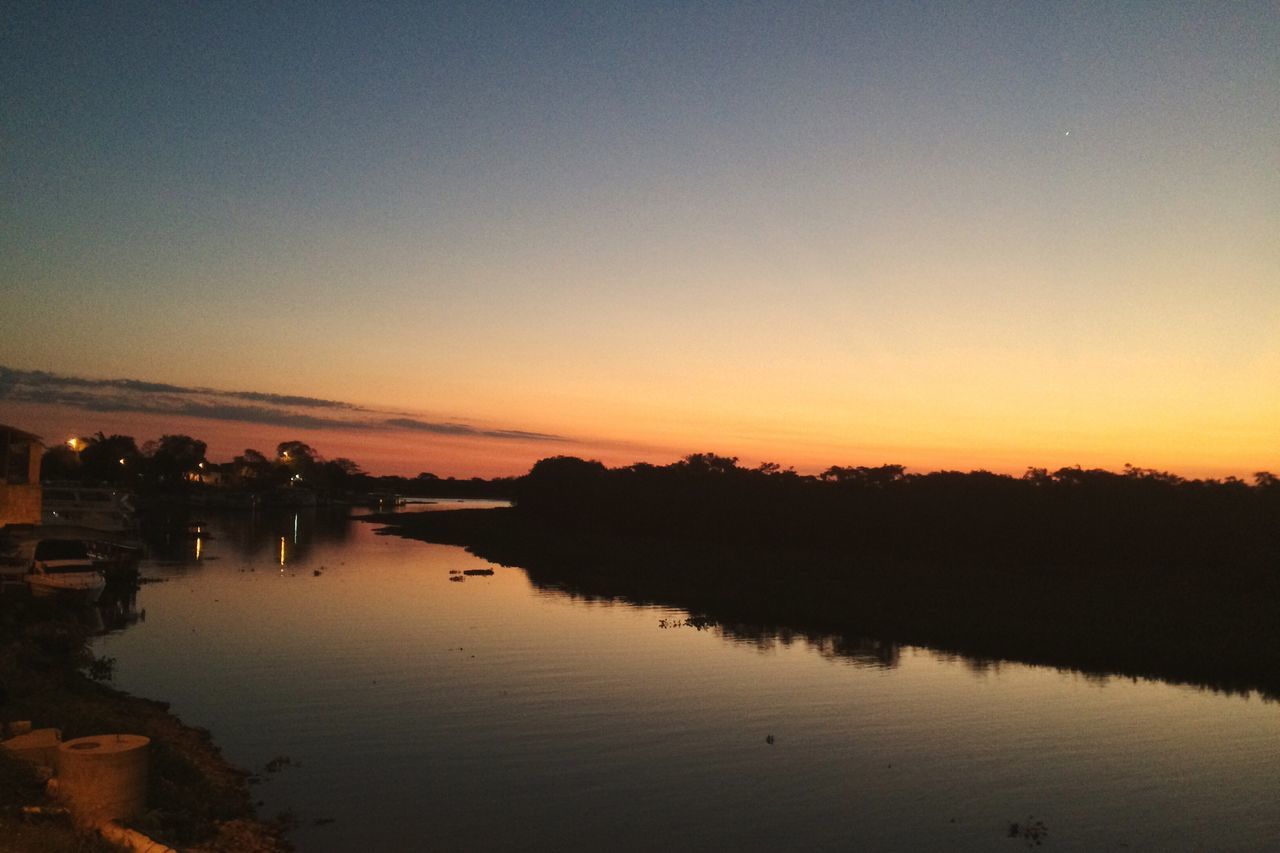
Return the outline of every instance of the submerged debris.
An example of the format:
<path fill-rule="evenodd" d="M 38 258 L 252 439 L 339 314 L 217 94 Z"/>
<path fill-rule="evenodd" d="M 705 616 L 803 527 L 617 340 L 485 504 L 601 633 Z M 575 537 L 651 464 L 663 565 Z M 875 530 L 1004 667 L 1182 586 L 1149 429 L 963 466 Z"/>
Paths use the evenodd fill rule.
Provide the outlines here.
<path fill-rule="evenodd" d="M 1033 816 L 1029 816 L 1025 823 L 1011 822 L 1008 825 L 1007 838 L 1022 838 L 1028 847 L 1039 846 L 1043 843 L 1049 831 L 1043 821 L 1036 820 Z"/>
<path fill-rule="evenodd" d="M 717 624 L 715 620 L 707 616 L 696 615 L 683 619 L 662 619 L 658 620 L 658 626 L 662 629 L 671 629 L 687 627 L 691 627 L 698 631 L 706 630 L 713 627 Z"/>
<path fill-rule="evenodd" d="M 301 766 L 301 763 L 295 761 L 286 755 L 280 755 L 267 762 L 264 766 L 264 771 L 268 773 L 275 773 L 279 772 L 286 767 L 295 766 Z"/>

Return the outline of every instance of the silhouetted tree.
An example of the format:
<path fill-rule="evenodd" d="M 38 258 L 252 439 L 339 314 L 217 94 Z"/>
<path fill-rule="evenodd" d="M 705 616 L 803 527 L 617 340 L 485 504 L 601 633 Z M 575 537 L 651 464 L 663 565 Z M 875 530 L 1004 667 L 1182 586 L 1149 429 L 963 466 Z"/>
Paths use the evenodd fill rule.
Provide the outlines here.
<path fill-rule="evenodd" d="M 848 467 L 832 466 L 821 473 L 820 478 L 827 481 L 845 483 L 854 483 L 874 487 L 883 487 L 903 479 L 905 475 L 905 467 L 901 465 L 883 465 L 876 467 Z"/>
<path fill-rule="evenodd" d="M 234 457 L 230 466 L 231 482 L 240 487 L 260 488 L 270 485 L 272 481 L 272 465 L 265 455 L 255 449 L 247 448 L 241 454 Z"/>
<path fill-rule="evenodd" d="M 729 457 L 721 456 L 711 453 L 697 453 L 686 456 L 678 465 L 683 466 L 685 470 L 694 475 L 722 476 L 736 473 L 742 470 L 737 467 L 738 457 Z"/>
<path fill-rule="evenodd" d="M 291 465 L 308 466 L 320 460 L 319 454 L 309 445 L 300 441 L 292 440 L 283 442 L 277 445 L 277 458 Z"/>
<path fill-rule="evenodd" d="M 148 442 L 144 447 L 144 454 L 149 455 L 148 466 L 150 474 L 156 481 L 170 485 L 184 481 L 188 473 L 198 470 L 200 465 L 205 462 L 206 442 L 184 435 L 165 435 L 155 442 Z"/>
<path fill-rule="evenodd" d="M 282 442 L 277 445 L 277 457 L 276 461 L 277 479 L 283 482 L 320 486 L 319 478 L 320 464 L 324 461 L 316 450 L 304 442 L 294 440 Z"/>
<path fill-rule="evenodd" d="M 105 436 L 101 431 L 89 438 L 80 454 L 83 478 L 90 481 L 113 483 L 125 482 L 136 478 L 141 472 L 141 455 L 133 437 L 122 435 Z"/>
<path fill-rule="evenodd" d="M 539 460 L 517 484 L 516 499 L 525 510 L 533 513 L 548 512 L 562 516 L 591 512 L 593 504 L 604 491 L 606 468 L 602 463 L 569 456 L 558 456 Z"/>
<path fill-rule="evenodd" d="M 351 459 L 340 457 L 317 465 L 314 475 L 316 481 L 313 485 L 319 488 L 339 490 L 345 490 L 351 488 L 357 478 L 364 474 L 360 466 Z"/>
<path fill-rule="evenodd" d="M 78 480 L 81 475 L 81 465 L 78 453 L 63 443 L 49 448 L 42 455 L 40 474 L 41 480 L 47 482 L 73 480 Z"/>

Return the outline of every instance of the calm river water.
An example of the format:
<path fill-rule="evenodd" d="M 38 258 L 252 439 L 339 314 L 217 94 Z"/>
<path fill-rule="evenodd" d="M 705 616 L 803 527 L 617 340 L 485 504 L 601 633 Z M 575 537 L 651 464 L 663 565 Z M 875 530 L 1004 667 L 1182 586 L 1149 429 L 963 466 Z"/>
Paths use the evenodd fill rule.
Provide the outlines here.
<path fill-rule="evenodd" d="M 585 600 L 531 585 L 523 570 L 493 566 L 492 576 L 454 574 L 491 566 L 458 548 L 376 535 L 373 525 L 314 511 L 294 515 L 202 514 L 206 536 L 175 538 L 143 561 L 143 576 L 165 581 L 143 585 L 136 600 L 146 619 L 99 639 L 97 652 L 117 658 L 116 686 L 170 703 L 186 723 L 209 727 L 229 760 L 255 771 L 282 754 L 295 762 L 255 787 L 264 817 L 289 809 L 300 823 L 292 838 L 301 851 L 490 850 L 1019 850 L 1031 841 L 1009 837 L 1010 823 L 1043 825 L 1046 850 L 1280 850 L 1280 704 L 1152 682 L 1109 680 L 1014 664 L 983 666 L 920 649 L 852 656 L 832 653 L 833 643 L 736 637 L 681 625 L 683 611 Z"/>

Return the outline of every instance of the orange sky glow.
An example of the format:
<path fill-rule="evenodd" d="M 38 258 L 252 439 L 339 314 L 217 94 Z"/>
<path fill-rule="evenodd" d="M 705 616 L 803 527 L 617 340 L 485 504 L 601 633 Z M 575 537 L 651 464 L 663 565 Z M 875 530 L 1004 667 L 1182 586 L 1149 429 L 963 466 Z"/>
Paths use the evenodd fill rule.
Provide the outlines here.
<path fill-rule="evenodd" d="M 834 465 L 902 463 L 914 470 L 1139 465 L 1200 477 L 1280 470 L 1280 104 L 1275 95 L 1278 18 L 1271 4 L 1181 5 L 1156 15 L 1139 5 L 975 4 L 900 4 L 672 7 L 605 4 L 588 14 L 553 6 L 522 16 L 466 4 L 456 13 L 365 7 L 344 17 L 272 15 L 212 6 L 191 14 L 153 10 L 165 25 L 94 7 L 15 17 L 0 65 L 7 86 L 4 166 L 0 171 L 0 420 L 52 437 L 103 430 L 146 439 L 181 431 L 208 441 L 214 459 L 296 438 L 382 474 L 519 475 L 539 458 L 564 452 L 622 465 L 707 451 L 815 471 Z M 100 400 L 113 378 L 243 393 Z M 274 394 L 345 402 L 280 412 L 246 411 Z M 89 380 L 76 386 L 13 377 L 41 371 Z M 369 424 L 333 424 L 359 410 Z"/>

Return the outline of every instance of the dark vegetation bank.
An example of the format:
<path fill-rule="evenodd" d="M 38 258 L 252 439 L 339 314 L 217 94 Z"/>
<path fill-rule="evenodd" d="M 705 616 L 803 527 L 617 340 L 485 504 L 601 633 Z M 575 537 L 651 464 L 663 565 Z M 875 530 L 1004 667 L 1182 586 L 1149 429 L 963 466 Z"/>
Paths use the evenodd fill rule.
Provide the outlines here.
<path fill-rule="evenodd" d="M 535 583 L 580 594 L 678 606 L 742 633 L 772 629 L 844 636 L 836 645 L 861 655 L 869 647 L 856 637 L 875 637 L 880 643 L 924 645 L 979 658 L 1009 659 L 1079 669 L 1090 673 L 1148 676 L 1228 690 L 1254 690 L 1280 698 L 1280 480 L 1263 471 L 1252 480 L 1192 480 L 1128 465 L 1122 473 L 1075 468 L 1029 470 L 1020 478 L 979 471 L 909 474 L 900 466 L 830 469 L 819 476 L 803 476 L 768 465 L 746 470 L 730 458 L 700 453 L 668 466 L 638 465 L 615 469 L 569 456 L 543 460 L 512 485 L 517 505 L 510 510 L 402 514 L 376 517 L 398 534 L 468 546 L 484 558 L 525 567 Z"/>

